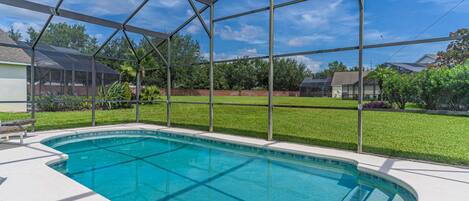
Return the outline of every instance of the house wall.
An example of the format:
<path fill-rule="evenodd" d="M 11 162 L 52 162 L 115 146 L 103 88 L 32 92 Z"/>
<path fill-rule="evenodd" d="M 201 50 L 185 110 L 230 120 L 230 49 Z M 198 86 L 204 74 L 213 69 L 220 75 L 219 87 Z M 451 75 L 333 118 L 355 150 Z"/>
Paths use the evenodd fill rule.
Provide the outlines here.
<path fill-rule="evenodd" d="M 27 73 L 26 66 L 13 64 L 4 64 L 0 63 L 0 101 L 27 101 Z M 27 112 L 27 103 L 0 103 L 0 112 Z"/>
<path fill-rule="evenodd" d="M 336 85 L 338 86 L 332 86 L 332 97 L 335 98 L 342 98 L 342 86 L 340 85 Z"/>

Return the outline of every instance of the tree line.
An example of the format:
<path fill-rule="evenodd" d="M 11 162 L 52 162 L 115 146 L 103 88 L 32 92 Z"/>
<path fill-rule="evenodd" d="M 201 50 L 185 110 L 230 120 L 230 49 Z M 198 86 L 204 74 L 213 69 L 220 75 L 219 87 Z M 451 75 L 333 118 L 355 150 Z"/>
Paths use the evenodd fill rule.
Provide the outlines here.
<path fill-rule="evenodd" d="M 177 88 L 194 89 L 209 89 L 209 69 L 207 59 L 202 56 L 199 43 L 187 35 L 175 35 L 171 41 L 171 67 L 172 86 Z M 260 59 L 250 60 L 240 57 L 237 61 L 225 63 L 218 63 L 214 65 L 214 89 L 240 90 L 261 89 L 268 89 L 268 61 Z M 77 24 L 72 25 L 64 23 L 50 23 L 39 43 L 74 49 L 86 54 L 93 53 L 99 46 L 98 40 L 94 37 L 87 34 L 85 26 Z M 290 58 L 279 58 L 274 60 L 274 90 L 298 90 L 300 84 L 306 76 L 315 76 L 304 64 Z M 155 52 L 141 61 L 142 83 L 146 85 L 155 85 L 159 87 L 166 87 L 166 66 Z M 98 55 L 114 58 L 127 59 L 135 59 L 129 44 L 122 34 L 111 40 Z M 99 61 L 120 72 L 123 81 L 135 82 L 137 67 L 136 62 L 109 59 L 98 57 Z M 136 41 L 132 40 L 131 43 L 140 57 L 153 48 L 145 39 L 141 38 Z M 30 27 L 27 32 L 28 36 L 26 42 L 31 44 L 37 37 L 39 33 Z M 11 38 L 18 41 L 23 38 L 20 32 L 11 28 L 8 32 Z M 159 48 L 164 58 L 168 58 L 167 45 L 165 41 Z M 149 38 L 156 45 L 160 39 Z"/>

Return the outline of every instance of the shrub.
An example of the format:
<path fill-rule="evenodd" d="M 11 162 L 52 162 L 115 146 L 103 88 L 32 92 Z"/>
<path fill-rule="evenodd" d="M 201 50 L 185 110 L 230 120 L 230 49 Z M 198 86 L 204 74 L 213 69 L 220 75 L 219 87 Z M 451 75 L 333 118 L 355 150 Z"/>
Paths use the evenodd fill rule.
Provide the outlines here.
<path fill-rule="evenodd" d="M 145 87 L 141 92 L 140 97 L 140 101 L 150 104 L 154 103 L 150 101 L 154 101 L 158 99 L 159 99 L 160 93 L 160 89 L 153 85 Z"/>
<path fill-rule="evenodd" d="M 57 111 L 59 110 L 58 106 L 55 102 L 55 97 L 53 94 L 49 93 L 45 94 L 36 98 L 36 105 L 38 110 L 43 111 Z"/>
<path fill-rule="evenodd" d="M 130 107 L 131 105 L 130 103 L 112 102 L 113 101 L 130 101 L 132 96 L 131 94 L 132 94 L 129 84 L 127 82 L 123 83 L 115 82 L 109 86 L 108 89 L 102 86 L 98 89 L 98 96 L 97 100 L 106 101 L 112 101 L 110 102 L 101 102 L 97 104 L 103 109 L 115 109 L 119 108 Z"/>
<path fill-rule="evenodd" d="M 408 102 L 414 102 L 422 106 L 426 109 L 435 110 L 452 110 L 465 111 L 469 110 L 469 60 L 463 64 L 457 65 L 454 67 L 443 67 L 427 69 L 418 73 L 407 74 L 391 73 L 386 74 L 386 77 L 381 77 L 382 81 L 382 92 L 385 99 L 394 106 L 401 109 L 405 109 L 405 104 Z"/>
<path fill-rule="evenodd" d="M 369 109 L 387 109 L 392 108 L 392 105 L 387 102 L 383 101 L 371 101 L 373 102 L 369 102 L 365 104 L 364 103 L 364 108 Z"/>
<path fill-rule="evenodd" d="M 65 110 L 82 110 L 82 104 L 81 104 L 84 99 L 82 97 L 76 96 L 69 96 L 65 95 L 67 96 L 60 96 L 61 100 L 61 103 L 58 103 L 62 105 L 62 109 Z"/>
<path fill-rule="evenodd" d="M 77 96 L 57 95 L 51 94 L 53 93 L 49 93 L 43 96 L 37 97 L 36 102 L 37 100 L 37 108 L 41 111 L 63 111 L 82 110 L 83 108 L 82 102 L 84 101 L 84 98 Z"/>
<path fill-rule="evenodd" d="M 423 71 L 418 74 L 416 83 L 418 88 L 417 95 L 417 101 L 426 107 L 426 109 L 438 109 L 461 110 L 469 110 L 469 63 L 456 66 L 452 68 L 434 68 Z"/>

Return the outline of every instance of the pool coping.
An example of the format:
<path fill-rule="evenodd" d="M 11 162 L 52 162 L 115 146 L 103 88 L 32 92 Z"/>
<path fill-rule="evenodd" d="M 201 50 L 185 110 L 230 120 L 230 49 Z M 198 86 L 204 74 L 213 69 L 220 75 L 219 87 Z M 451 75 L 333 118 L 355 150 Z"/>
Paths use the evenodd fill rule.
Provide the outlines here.
<path fill-rule="evenodd" d="M 382 177 L 403 186 L 416 196 L 418 200 L 431 201 L 451 200 L 456 201 L 466 201 L 469 196 L 469 168 L 458 167 L 400 159 L 389 158 L 367 154 L 359 154 L 349 151 L 284 142 L 268 141 L 262 139 L 240 136 L 178 128 L 170 128 L 162 126 L 143 124 L 119 124 L 119 125 L 66 129 L 38 132 L 32 133 L 33 137 L 29 137 L 24 140 L 25 145 L 12 148 L 0 150 L 0 177 L 7 178 L 0 187 L 0 198 L 7 200 L 108 200 L 84 186 L 47 166 L 49 164 L 68 159 L 67 155 L 40 143 L 48 138 L 85 132 L 121 130 L 160 130 L 182 135 L 204 138 L 232 143 L 265 148 L 280 151 L 333 159 L 356 164 L 359 170 L 371 174 L 377 174 Z"/>

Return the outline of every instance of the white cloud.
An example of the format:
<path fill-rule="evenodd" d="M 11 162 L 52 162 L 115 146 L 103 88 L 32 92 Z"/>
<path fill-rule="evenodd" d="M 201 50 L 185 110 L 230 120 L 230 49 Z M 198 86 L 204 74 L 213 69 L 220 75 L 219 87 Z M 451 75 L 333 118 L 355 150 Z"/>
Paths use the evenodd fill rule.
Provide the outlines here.
<path fill-rule="evenodd" d="M 246 53 L 246 56 L 257 56 L 258 52 L 257 54 L 257 49 L 255 48 L 251 48 L 253 49 L 244 49 L 246 50 L 242 51 Z"/>
<path fill-rule="evenodd" d="M 103 37 L 103 34 L 99 33 L 97 34 L 94 35 L 94 36 L 99 42 L 99 40 L 103 39 L 104 35 Z"/>
<path fill-rule="evenodd" d="M 236 53 L 220 53 L 214 52 L 214 57 L 215 61 L 220 60 L 226 60 L 239 58 L 244 57 L 254 57 L 259 55 L 258 52 L 259 51 L 255 48 L 250 48 L 248 49 L 241 49 L 236 51 Z M 202 55 L 204 58 L 208 60 L 209 58 L 209 53 L 204 52 Z"/>
<path fill-rule="evenodd" d="M 7 31 L 11 28 L 20 32 L 24 41 L 29 39 L 29 35 L 27 33 L 28 28 L 31 27 L 35 30 L 38 31 L 42 28 L 42 26 L 34 23 L 33 23 L 13 22 L 12 24 L 8 25 L 0 25 L 0 29 L 4 30 L 2 31 Z"/>
<path fill-rule="evenodd" d="M 220 53 L 213 52 L 215 53 L 213 53 L 214 55 L 214 59 L 215 61 L 220 60 L 234 59 L 240 57 L 234 54 Z M 204 52 L 203 54 L 202 52 L 202 56 L 207 60 L 209 60 L 209 53 Z"/>
<path fill-rule="evenodd" d="M 348 34 L 356 29 L 358 25 L 358 18 L 359 16 L 357 10 L 359 5 L 355 1 L 333 0 L 327 1 L 308 1 L 307 3 L 303 3 L 301 7 L 299 6 L 286 7 L 283 12 L 279 12 L 276 19 L 281 26 L 289 29 L 290 32 L 313 33 L 326 33 L 333 36 L 338 35 L 343 35 Z"/>
<path fill-rule="evenodd" d="M 221 37 L 223 39 L 228 40 L 232 40 L 244 42 L 251 44 L 262 44 L 266 42 L 262 37 L 266 35 L 264 29 L 261 27 L 252 25 L 242 24 L 239 30 L 235 30 L 230 26 L 226 25 L 221 28 L 221 29 L 217 31 Z"/>
<path fill-rule="evenodd" d="M 292 47 L 296 47 L 309 45 L 314 42 L 320 41 L 325 42 L 334 40 L 334 37 L 325 35 L 315 34 L 314 35 L 306 36 L 295 37 L 287 41 L 287 45 Z"/>
<path fill-rule="evenodd" d="M 187 33 L 191 34 L 195 34 L 199 32 L 201 29 L 201 27 L 197 24 L 192 23 L 185 29 Z"/>
<path fill-rule="evenodd" d="M 320 69 L 322 62 L 314 60 L 308 57 L 301 55 L 298 56 L 288 57 L 295 60 L 299 62 L 300 63 L 302 63 L 307 66 L 307 68 L 313 72 L 314 73 L 318 72 L 322 69 Z"/>
<path fill-rule="evenodd" d="M 159 0 L 158 2 L 162 7 L 166 7 L 170 8 L 178 6 L 182 4 L 182 0 Z"/>
<path fill-rule="evenodd" d="M 126 1 L 125 0 L 117 1 L 109 1 L 105 0 L 97 1 L 81 0 L 67 1 L 65 0 L 63 4 L 62 8 L 79 12 L 86 12 L 86 14 L 94 16 L 115 15 L 129 14 L 141 3 L 134 0 L 130 0 Z"/>

